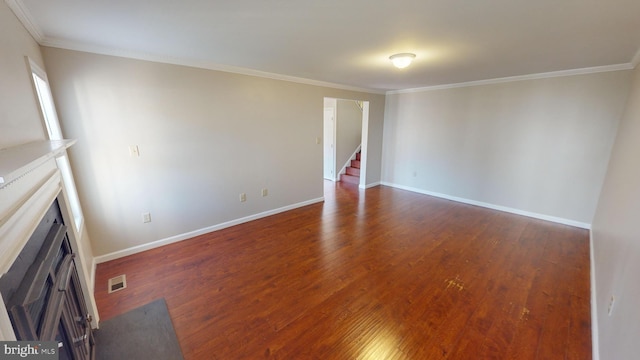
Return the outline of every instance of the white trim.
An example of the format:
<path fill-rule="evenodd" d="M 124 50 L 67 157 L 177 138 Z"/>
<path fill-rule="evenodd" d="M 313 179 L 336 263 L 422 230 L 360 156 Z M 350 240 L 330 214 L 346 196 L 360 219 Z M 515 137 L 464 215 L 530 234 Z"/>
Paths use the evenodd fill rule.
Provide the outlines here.
<path fill-rule="evenodd" d="M 369 120 L 369 101 L 362 101 L 362 117 L 361 142 L 360 146 L 361 150 L 360 169 L 360 178 L 359 187 L 361 188 L 366 185 L 367 177 L 367 164 L 368 156 Z"/>
<path fill-rule="evenodd" d="M 95 278 L 97 266 L 96 259 L 95 257 L 92 257 L 91 261 L 90 278 L 91 284 L 89 284 L 89 288 L 91 289 L 91 293 L 95 304 Z M 91 323 L 92 328 L 95 329 L 99 329 L 100 323 L 99 313 L 95 313 L 96 316 Z"/>
<path fill-rule="evenodd" d="M 91 262 L 90 277 L 92 291 L 95 292 L 95 279 L 97 264 L 96 259 L 97 258 L 93 257 Z"/>
<path fill-rule="evenodd" d="M 44 36 L 42 31 L 35 21 L 29 11 L 24 5 L 21 0 L 5 0 L 6 3 L 14 13 L 18 19 L 39 45 L 78 51 L 142 60 L 200 68 L 206 69 L 259 77 L 330 88 L 374 94 L 384 94 L 385 90 L 364 88 L 298 77 L 267 72 L 234 66 L 220 64 L 207 61 L 177 58 L 128 50 L 111 48 L 48 37 Z"/>
<path fill-rule="evenodd" d="M 635 68 L 640 62 L 640 48 L 636 53 L 632 60 L 628 63 L 567 70 L 482 80 L 451 84 L 447 84 L 407 89 L 386 91 L 378 89 L 364 88 L 304 78 L 215 63 L 208 61 L 184 59 L 129 50 L 110 48 L 89 44 L 85 44 L 57 38 L 45 37 L 41 29 L 33 19 L 32 15 L 20 0 L 5 0 L 5 2 L 38 44 L 45 46 L 127 58 L 193 67 L 259 77 L 330 88 L 374 94 L 396 94 L 417 92 L 502 83 L 507 82 L 537 79 L 612 71 L 627 70 Z"/>
<path fill-rule="evenodd" d="M 441 198 L 467 204 L 483 207 L 491 209 L 515 214 L 538 219 L 552 222 L 576 227 L 586 229 L 591 229 L 591 224 L 576 221 L 527 211 L 517 209 L 468 199 L 458 197 L 449 195 L 406 186 L 385 182 L 381 182 L 381 185 L 383 185 L 414 192 Z"/>
<path fill-rule="evenodd" d="M 78 140 L 54 140 L 52 141 L 36 141 L 3 149 L 0 150 L 0 189 L 3 189 L 15 182 L 19 181 L 25 175 L 37 169 L 51 160 L 65 154 L 65 149 L 74 144 Z"/>
<path fill-rule="evenodd" d="M 597 301 L 596 275 L 595 262 L 594 246 L 593 237 L 593 232 L 590 228 L 589 236 L 590 234 L 590 259 L 591 299 L 591 309 L 592 355 L 592 360 L 600 360 L 599 351 L 599 339 L 598 324 Z"/>
<path fill-rule="evenodd" d="M 27 61 L 30 68 L 30 72 L 35 74 L 44 80 L 48 83 L 48 78 L 46 72 L 34 61 L 28 56 L 24 56 Z M 35 88 L 35 85 L 32 78 L 32 84 L 33 84 Z M 37 98 L 37 93 L 35 95 Z"/>
<path fill-rule="evenodd" d="M 98 264 L 124 257 L 170 244 L 195 237 L 201 235 L 233 226 L 241 224 L 301 207 L 310 205 L 324 201 L 324 197 L 321 197 L 260 213 L 237 219 L 200 229 L 144 244 L 135 246 L 103 255 L 94 257 L 94 263 Z"/>
<path fill-rule="evenodd" d="M 364 185 L 359 185 L 359 188 L 362 189 L 368 189 L 377 186 L 381 185 L 381 182 L 375 182 L 370 184 Z"/>
<path fill-rule="evenodd" d="M 83 44 L 66 40 L 49 38 L 46 38 L 41 41 L 39 41 L 40 45 L 70 50 L 141 60 L 212 70 L 271 79 L 316 86 L 359 92 L 374 94 L 385 94 L 384 90 L 364 88 L 298 77 L 268 72 L 235 66 L 220 64 L 205 60 L 186 59 L 147 53 L 138 51 L 110 48 L 87 44 Z"/>
<path fill-rule="evenodd" d="M 43 40 L 43 32 L 34 20 L 31 14 L 28 10 L 20 0 L 5 0 L 5 2 L 25 28 L 29 32 L 36 42 L 41 43 Z"/>
<path fill-rule="evenodd" d="M 24 247 L 53 202 L 57 197 L 64 223 L 68 223 L 74 219 L 68 205 L 68 199 L 62 184 L 62 179 L 55 158 L 64 154 L 67 147 L 73 144 L 76 140 L 58 140 L 56 141 L 38 141 L 5 149 L 1 152 L 5 167 L 0 172 L 8 168 L 7 183 L 0 187 L 0 243 L 0 251 L 3 255 L 0 259 L 0 277 L 7 272 Z M 99 319 L 93 293 L 89 288 L 87 270 L 80 236 L 73 227 L 69 226 L 67 233 L 73 252 L 79 255 L 76 260 L 78 267 L 77 272 L 87 308 L 96 323 Z M 0 339 L 10 340 L 15 338 L 4 304 L 0 299 Z"/>
<path fill-rule="evenodd" d="M 395 94 L 411 93 L 466 87 L 496 84 L 528 80 L 544 79 L 548 78 L 589 74 L 604 72 L 627 70 L 633 69 L 634 67 L 631 62 L 625 64 L 621 64 L 584 68 L 532 74 L 507 77 L 457 83 L 431 86 L 416 88 L 399 90 L 387 91 L 386 95 Z"/>
<path fill-rule="evenodd" d="M 0 276 L 6 274 L 22 250 L 39 223 L 45 215 L 51 204 L 56 198 L 61 190 L 61 178 L 58 169 L 50 169 L 54 166 L 50 162 L 48 167 L 42 166 L 36 170 L 47 174 L 41 177 L 36 186 L 29 190 L 25 197 L 21 199 L 13 206 L 12 211 L 0 220 L 0 252 L 3 256 L 0 262 Z M 11 186 L 2 188 L 2 191 L 10 191 Z M 34 170 L 33 174 L 39 175 Z"/>
<path fill-rule="evenodd" d="M 532 74 L 472 81 L 466 82 L 387 91 L 379 89 L 365 88 L 310 79 L 268 72 L 235 66 L 216 63 L 210 61 L 178 58 L 129 50 L 109 48 L 94 45 L 78 43 L 60 39 L 45 38 L 38 41 L 39 45 L 77 51 L 162 63 L 192 67 L 271 79 L 323 87 L 374 94 L 380 94 L 384 95 L 419 92 L 475 86 L 496 84 L 519 81 L 598 73 L 633 69 L 640 61 L 640 50 L 630 63 L 617 64 Z"/>
<path fill-rule="evenodd" d="M 323 147 L 323 178 L 329 180 L 336 182 L 339 180 L 338 176 L 339 176 L 336 172 L 336 146 L 337 116 L 336 112 L 337 110 L 337 106 L 332 106 L 328 107 L 323 107 L 323 139 L 322 143 Z M 324 118 L 324 111 L 328 111 L 326 110 L 330 110 L 332 114 L 332 124 L 331 145 L 331 159 L 332 164 L 331 173 L 331 177 L 329 178 L 324 177 L 325 168 L 324 167 L 326 139 L 324 136 L 325 134 L 325 127 L 327 126 L 327 122 Z M 337 105 L 335 100 L 338 100 L 333 98 L 324 97 L 324 100 L 329 99 L 334 100 L 332 105 Z"/>

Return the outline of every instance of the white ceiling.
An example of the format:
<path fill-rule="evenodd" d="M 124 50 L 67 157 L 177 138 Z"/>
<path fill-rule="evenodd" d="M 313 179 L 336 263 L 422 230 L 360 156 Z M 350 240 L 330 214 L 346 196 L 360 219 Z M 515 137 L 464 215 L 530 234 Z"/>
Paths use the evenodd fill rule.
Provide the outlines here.
<path fill-rule="evenodd" d="M 516 76 L 621 64 L 629 68 L 638 61 L 640 45 L 640 0 L 289 0 L 120 0 L 98 1 L 76 0 L 5 0 L 41 44 L 51 46 L 249 73 L 267 73 L 331 83 L 372 90 L 406 89 Z M 397 52 L 412 52 L 418 55 L 413 65 L 403 70 L 393 69 L 387 57 Z"/>

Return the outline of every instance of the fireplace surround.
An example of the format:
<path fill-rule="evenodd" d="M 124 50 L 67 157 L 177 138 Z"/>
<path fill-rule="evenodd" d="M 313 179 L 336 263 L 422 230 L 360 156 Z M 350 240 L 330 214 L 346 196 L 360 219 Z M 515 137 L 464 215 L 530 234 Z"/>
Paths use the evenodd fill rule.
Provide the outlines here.
<path fill-rule="evenodd" d="M 26 245 L 34 232 L 53 204 L 58 204 L 64 224 L 74 224 L 74 220 L 62 182 L 62 178 L 56 164 L 55 158 L 64 154 L 67 148 L 75 143 L 75 140 L 61 140 L 57 141 L 38 141 L 0 150 L 0 278 L 7 273 Z M 92 263 L 90 257 L 85 255 L 82 242 L 84 229 L 69 225 L 66 229 L 65 241 L 75 263 L 75 275 L 69 275 L 83 298 L 93 328 L 97 328 L 99 319 L 93 293 L 89 267 Z M 2 299 L 0 293 L 0 340 L 7 341 L 18 339 L 5 304 L 9 299 Z M 69 269 L 69 274 L 74 273 Z"/>

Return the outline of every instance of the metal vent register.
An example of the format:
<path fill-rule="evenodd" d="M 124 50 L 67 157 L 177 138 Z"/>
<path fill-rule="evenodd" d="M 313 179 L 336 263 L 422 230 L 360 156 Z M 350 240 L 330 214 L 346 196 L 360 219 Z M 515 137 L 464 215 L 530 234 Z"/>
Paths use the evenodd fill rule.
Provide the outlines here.
<path fill-rule="evenodd" d="M 126 288 L 126 275 L 123 274 L 113 278 L 108 279 L 108 293 L 112 293 Z"/>

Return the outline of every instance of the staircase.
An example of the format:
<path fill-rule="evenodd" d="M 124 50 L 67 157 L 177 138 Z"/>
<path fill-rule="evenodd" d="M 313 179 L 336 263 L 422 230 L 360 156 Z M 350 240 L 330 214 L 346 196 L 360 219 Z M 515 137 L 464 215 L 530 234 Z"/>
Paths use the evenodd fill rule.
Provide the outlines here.
<path fill-rule="evenodd" d="M 340 175 L 340 181 L 354 184 L 359 185 L 360 181 L 360 166 L 361 152 L 359 151 L 356 155 L 356 159 L 351 161 L 351 165 L 348 167 L 346 167 L 346 173 Z"/>

